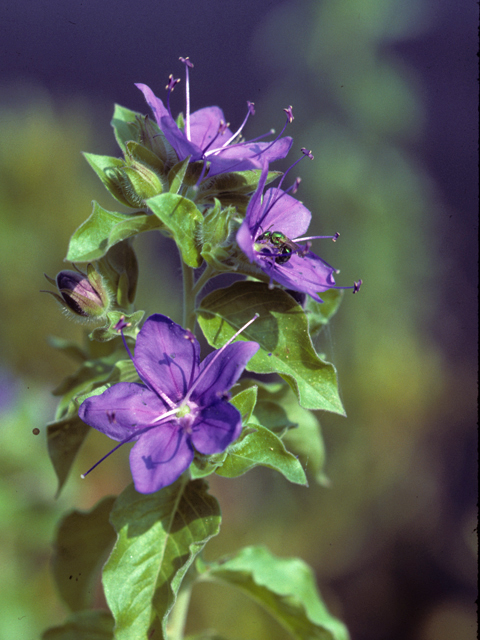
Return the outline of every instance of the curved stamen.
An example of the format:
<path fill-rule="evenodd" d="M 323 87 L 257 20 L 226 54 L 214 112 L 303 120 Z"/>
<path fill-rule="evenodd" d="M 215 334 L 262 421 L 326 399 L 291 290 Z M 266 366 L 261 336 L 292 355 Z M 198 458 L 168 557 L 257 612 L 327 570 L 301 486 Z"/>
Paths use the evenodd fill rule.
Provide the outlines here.
<path fill-rule="evenodd" d="M 341 234 L 337 232 L 332 236 L 314 236 L 304 237 L 294 238 L 293 241 L 298 242 L 302 241 L 306 241 L 316 239 L 332 239 L 333 242 L 336 242 L 340 235 Z"/>
<path fill-rule="evenodd" d="M 251 324 L 260 316 L 256 312 L 252 319 L 249 321 L 234 334 L 219 350 L 217 350 L 214 356 L 210 361 L 207 366 L 200 374 L 189 389 L 184 399 L 184 402 L 188 402 L 189 398 L 201 379 L 219 356 L 229 344 L 230 344 Z"/>
<path fill-rule="evenodd" d="M 178 79 L 173 78 L 173 74 L 170 74 L 166 88 L 168 92 L 167 95 L 167 109 L 169 113 L 169 115 L 173 118 L 170 107 L 170 95 L 174 88 L 180 81 L 179 77 Z"/>
<path fill-rule="evenodd" d="M 219 136 L 224 135 L 226 129 L 228 128 L 229 124 L 225 123 L 222 119 L 220 122 L 219 128 L 216 135 L 211 140 L 208 144 L 203 150 L 203 155 L 205 156 L 207 155 L 207 151 L 217 139 Z M 214 149 L 215 152 L 222 149 L 222 147 Z M 212 151 L 210 155 L 213 153 Z"/>
<path fill-rule="evenodd" d="M 281 188 L 281 186 L 286 176 L 291 170 L 294 167 L 306 157 L 309 157 L 310 159 L 314 159 L 314 158 L 311 151 L 307 150 L 306 148 L 302 148 L 301 150 L 303 155 L 294 162 L 285 172 L 280 181 L 277 188 Z"/>
<path fill-rule="evenodd" d="M 228 144 L 239 136 L 246 124 L 250 115 L 254 115 L 255 113 L 254 107 L 254 103 L 247 101 L 247 108 L 248 106 L 247 114 L 243 122 L 239 128 L 222 146 L 222 148 L 226 147 Z"/>
<path fill-rule="evenodd" d="M 239 146 L 243 146 L 251 144 L 251 143 L 259 141 L 264 138 L 275 133 L 275 129 L 271 129 L 270 131 L 263 134 L 246 142 L 244 141 L 228 145 L 228 150 Z M 227 147 L 223 146 L 222 147 L 214 149 L 206 155 L 215 155 L 220 154 Z M 254 157 L 256 156 L 251 156 Z"/>

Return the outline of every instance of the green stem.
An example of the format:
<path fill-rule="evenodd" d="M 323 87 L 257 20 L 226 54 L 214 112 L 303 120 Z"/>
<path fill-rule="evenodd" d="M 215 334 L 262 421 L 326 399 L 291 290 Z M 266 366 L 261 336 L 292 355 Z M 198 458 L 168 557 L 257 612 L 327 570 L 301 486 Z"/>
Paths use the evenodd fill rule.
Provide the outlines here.
<path fill-rule="evenodd" d="M 182 260 L 183 280 L 183 328 L 189 328 L 193 333 L 195 328 L 196 318 L 195 307 L 196 309 L 196 299 L 206 283 L 218 272 L 208 264 L 202 274 L 195 284 L 194 279 L 194 270 L 187 266 Z"/>
<path fill-rule="evenodd" d="M 173 609 L 168 621 L 168 640 L 183 640 L 184 636 L 188 610 L 194 580 L 194 576 L 190 577 L 188 572 L 182 583 Z"/>
<path fill-rule="evenodd" d="M 192 292 L 195 297 L 199 294 L 207 282 L 218 273 L 212 265 L 207 265 L 206 269 L 198 279 L 193 288 Z"/>
<path fill-rule="evenodd" d="M 182 264 L 183 286 L 183 328 L 189 328 L 192 332 L 194 331 L 196 318 L 195 313 L 195 294 L 193 293 L 194 283 L 194 272 L 192 268 L 185 264 L 182 259 L 181 264 Z"/>

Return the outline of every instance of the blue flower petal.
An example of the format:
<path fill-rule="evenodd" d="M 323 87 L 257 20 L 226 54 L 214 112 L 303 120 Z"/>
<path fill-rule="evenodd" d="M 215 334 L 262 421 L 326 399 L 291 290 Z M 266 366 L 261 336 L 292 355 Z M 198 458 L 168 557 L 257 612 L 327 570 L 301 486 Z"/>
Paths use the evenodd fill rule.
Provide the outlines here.
<path fill-rule="evenodd" d="M 190 465 L 194 456 L 194 451 L 184 430 L 172 423 L 165 423 L 143 434 L 130 452 L 130 466 L 136 490 L 141 493 L 152 493 L 175 482 Z"/>
<path fill-rule="evenodd" d="M 208 355 L 199 367 L 199 382 L 191 395 L 194 400 L 204 407 L 216 401 L 238 381 L 247 363 L 258 350 L 259 346 L 257 342 L 238 341 Z"/>
<path fill-rule="evenodd" d="M 134 363 L 141 378 L 149 387 L 160 395 L 166 395 L 175 403 L 181 400 L 185 395 L 193 380 L 197 376 L 200 348 L 197 340 L 181 327 L 166 316 L 159 314 L 154 314 L 147 319 L 138 336 L 135 349 Z"/>
<path fill-rule="evenodd" d="M 111 438 L 118 441 L 122 441 L 143 427 L 148 425 L 166 411 L 165 406 L 157 394 L 142 384 L 121 382 L 112 386 L 100 395 L 92 396 L 84 401 L 79 409 L 79 417 L 87 424 L 104 433 Z"/>
<path fill-rule="evenodd" d="M 196 450 L 205 455 L 209 455 L 222 452 L 239 436 L 242 428 L 241 414 L 235 407 L 224 400 L 220 400 L 215 403 L 210 404 L 202 410 L 193 429 L 191 439 Z"/>

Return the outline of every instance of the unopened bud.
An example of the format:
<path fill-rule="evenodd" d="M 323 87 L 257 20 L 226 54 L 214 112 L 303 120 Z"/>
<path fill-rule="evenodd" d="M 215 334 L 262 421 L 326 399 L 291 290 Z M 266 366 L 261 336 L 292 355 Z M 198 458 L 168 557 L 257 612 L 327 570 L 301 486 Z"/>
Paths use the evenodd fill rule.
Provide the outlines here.
<path fill-rule="evenodd" d="M 146 199 L 162 193 L 163 189 L 162 181 L 156 173 L 141 163 L 134 161 L 130 165 L 118 170 L 118 174 L 121 189 L 125 198 L 135 207 L 143 207 Z"/>
<path fill-rule="evenodd" d="M 84 318 L 95 319 L 99 318 L 105 315 L 110 308 L 110 294 L 104 284 L 102 276 L 96 271 L 92 264 L 87 265 L 87 274 L 80 271 L 65 270 L 58 273 L 55 280 L 47 276 L 45 276 L 49 282 L 57 287 L 58 293 L 46 291 L 55 297 L 66 310 Z"/>

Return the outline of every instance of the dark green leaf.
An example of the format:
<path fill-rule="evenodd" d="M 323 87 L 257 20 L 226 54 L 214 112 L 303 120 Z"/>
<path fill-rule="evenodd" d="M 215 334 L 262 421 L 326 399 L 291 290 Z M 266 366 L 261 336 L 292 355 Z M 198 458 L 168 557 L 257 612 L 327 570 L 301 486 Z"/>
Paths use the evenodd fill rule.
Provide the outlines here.
<path fill-rule="evenodd" d="M 236 477 L 242 475 L 255 466 L 264 466 L 275 470 L 281 473 L 291 482 L 298 484 L 306 485 L 307 481 L 302 466 L 295 456 L 286 450 L 281 440 L 273 433 L 264 427 L 254 424 L 249 424 L 240 438 L 228 448 L 224 464 L 216 470 L 217 474 L 226 477 Z"/>
<path fill-rule="evenodd" d="M 201 186 L 200 191 L 200 196 L 215 196 L 221 198 L 226 195 L 235 193 L 242 194 L 249 194 L 254 192 L 257 188 L 261 173 L 261 169 L 249 170 L 220 174 L 204 181 Z M 280 176 L 283 172 L 275 171 L 269 171 L 266 182 L 268 184 Z"/>
<path fill-rule="evenodd" d="M 218 534 L 220 523 L 220 511 L 217 501 L 207 493 L 207 484 L 201 480 L 189 481 L 183 476 L 172 485 L 152 494 L 138 494 L 131 485 L 120 495 L 112 512 L 111 520 L 118 535 L 118 540 L 105 567 L 103 581 L 106 598 L 116 620 L 115 635 L 116 640 L 147 640 L 151 638 L 166 640 L 166 625 L 168 616 L 173 606 L 182 580 L 195 558 L 210 538 Z"/>
<path fill-rule="evenodd" d="M 92 605 L 95 593 L 95 580 L 98 576 L 101 567 L 113 545 L 116 537 L 112 526 L 109 522 L 109 515 L 115 500 L 113 496 L 104 499 L 89 512 L 73 511 L 63 518 L 59 526 L 55 543 L 55 552 L 53 558 L 53 574 L 57 587 L 62 598 L 72 611 L 77 611 L 88 608 Z"/>
<path fill-rule="evenodd" d="M 90 427 L 82 422 L 76 413 L 47 425 L 47 439 L 48 453 L 58 479 L 57 497 L 64 485 L 76 456 L 88 433 Z"/>
<path fill-rule="evenodd" d="M 45 631 L 42 635 L 42 640 L 114 640 L 114 621 L 111 615 L 108 611 L 98 609 L 92 610 L 80 611 L 71 615 L 63 625 L 51 628 Z"/>
<path fill-rule="evenodd" d="M 70 240 L 69 247 L 66 260 L 73 262 L 87 262 L 99 259 L 105 255 L 110 247 L 121 241 L 140 233 L 156 229 L 162 229 L 163 226 L 157 217 L 140 212 L 128 214 L 107 211 L 94 201 L 92 212 L 88 219 L 75 231 Z"/>
<path fill-rule="evenodd" d="M 222 559 L 214 563 L 204 564 L 197 561 L 197 568 L 202 572 L 200 577 L 205 580 L 214 581 L 230 585 L 240 590 L 270 612 L 289 632 L 295 640 L 348 640 L 349 635 L 345 626 L 329 613 L 317 590 L 314 574 L 310 567 L 298 558 L 279 558 L 274 556 L 264 547 L 247 547 L 232 557 Z"/>
<path fill-rule="evenodd" d="M 228 288 L 215 290 L 204 298 L 198 310 L 198 321 L 209 344 L 217 348 L 224 344 L 230 337 L 257 313 L 259 318 L 241 334 L 240 339 L 257 341 L 261 348 L 248 364 L 246 369 L 261 374 L 278 373 L 287 381 L 294 391 L 303 407 L 316 410 L 321 409 L 345 415 L 338 393 L 336 374 L 334 366 L 320 359 L 314 350 L 308 331 L 307 319 L 301 307 L 285 291 L 278 289 L 269 289 L 268 285 L 256 282 L 243 281 L 235 283 Z"/>
<path fill-rule="evenodd" d="M 182 255 L 183 261 L 189 266 L 195 268 L 201 265 L 202 260 L 196 240 L 198 236 L 198 229 L 203 221 L 203 216 L 192 201 L 188 199 L 173 193 L 163 193 L 147 200 L 147 205 L 173 236 Z"/>
<path fill-rule="evenodd" d="M 57 495 L 59 494 L 68 476 L 69 471 L 82 444 L 90 428 L 81 421 L 77 414 L 78 405 L 89 395 L 100 393 L 111 385 L 121 381 L 133 382 L 138 380 L 138 376 L 131 360 L 119 360 L 119 353 L 123 356 L 124 352 L 116 351 L 104 358 L 85 361 L 73 375 L 67 377 L 60 387 L 54 391 L 59 395 L 63 394 L 57 413 L 57 420 L 48 425 L 47 434 L 48 452 L 58 479 Z"/>

